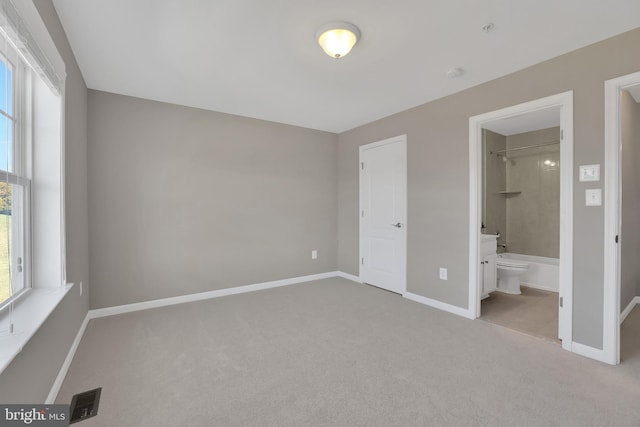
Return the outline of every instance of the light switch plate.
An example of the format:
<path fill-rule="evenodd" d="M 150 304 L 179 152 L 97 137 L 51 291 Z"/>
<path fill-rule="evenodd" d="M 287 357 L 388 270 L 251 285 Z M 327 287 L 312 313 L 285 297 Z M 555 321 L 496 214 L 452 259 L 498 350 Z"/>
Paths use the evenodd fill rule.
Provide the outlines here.
<path fill-rule="evenodd" d="M 588 206 L 601 206 L 602 204 L 602 196 L 601 189 L 589 189 L 585 190 L 585 205 Z"/>
<path fill-rule="evenodd" d="M 599 163 L 594 165 L 581 165 L 579 168 L 579 179 L 581 182 L 594 181 L 600 181 L 600 167 Z"/>
<path fill-rule="evenodd" d="M 439 278 L 442 280 L 447 280 L 447 269 L 445 268 L 440 268 L 439 271 Z"/>

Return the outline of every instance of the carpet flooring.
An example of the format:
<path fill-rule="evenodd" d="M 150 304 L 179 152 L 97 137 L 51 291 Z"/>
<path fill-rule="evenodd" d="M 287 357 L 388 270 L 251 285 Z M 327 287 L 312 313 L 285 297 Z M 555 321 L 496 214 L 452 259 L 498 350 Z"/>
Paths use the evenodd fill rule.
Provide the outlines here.
<path fill-rule="evenodd" d="M 521 286 L 522 295 L 514 295 L 498 292 L 492 292 L 489 297 L 481 301 L 481 319 L 493 323 L 553 342 L 558 343 L 562 342 L 558 339 L 558 293 Z"/>
<path fill-rule="evenodd" d="M 559 346 L 487 323 L 473 321 L 422 305 L 376 288 L 337 278 L 91 320 L 58 396 L 58 403 L 69 403 L 73 394 L 102 386 L 102 395 L 98 415 L 79 424 L 84 427 L 99 426 L 636 426 L 640 425 L 640 311 L 636 307 L 623 326 L 623 364 L 612 367 L 562 350 Z"/>

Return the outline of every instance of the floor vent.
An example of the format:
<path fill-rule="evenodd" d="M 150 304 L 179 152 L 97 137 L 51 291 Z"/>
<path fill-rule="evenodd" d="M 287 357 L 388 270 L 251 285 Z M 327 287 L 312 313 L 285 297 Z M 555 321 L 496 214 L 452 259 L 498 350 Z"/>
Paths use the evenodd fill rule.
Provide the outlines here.
<path fill-rule="evenodd" d="M 101 393 L 101 388 L 97 388 L 92 390 L 77 394 L 73 396 L 70 407 L 70 411 L 71 417 L 70 422 L 71 424 L 96 416 L 98 411 L 99 401 Z"/>

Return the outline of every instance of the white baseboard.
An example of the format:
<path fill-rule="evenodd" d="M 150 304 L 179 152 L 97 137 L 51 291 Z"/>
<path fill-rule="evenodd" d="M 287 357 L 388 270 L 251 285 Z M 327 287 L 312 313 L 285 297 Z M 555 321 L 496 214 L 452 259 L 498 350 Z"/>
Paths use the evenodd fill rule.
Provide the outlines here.
<path fill-rule="evenodd" d="M 71 363 L 86 329 L 88 323 L 91 318 L 88 311 L 79 329 L 60 370 L 45 401 L 45 404 L 51 404 L 55 403 L 56 398 L 69 369 Z"/>
<path fill-rule="evenodd" d="M 469 310 L 456 306 L 422 296 L 408 292 L 403 293 L 403 297 L 416 302 L 461 316 L 470 319 L 474 319 L 474 317 L 470 314 Z"/>
<path fill-rule="evenodd" d="M 324 273 L 279 280 L 255 284 L 241 286 L 205 292 L 180 296 L 147 301 L 92 310 L 90 310 L 91 318 L 96 318 L 114 315 L 173 305 L 238 294 L 256 291 L 312 281 L 334 277 L 338 276 L 337 272 Z"/>
<path fill-rule="evenodd" d="M 345 279 L 353 281 L 358 283 L 362 283 L 362 280 L 357 276 L 339 271 L 337 272 L 337 276 Z"/>
<path fill-rule="evenodd" d="M 610 363 L 605 356 L 604 350 L 599 349 L 582 344 L 575 342 L 571 342 L 571 351 L 576 354 L 609 364 Z"/>
<path fill-rule="evenodd" d="M 640 297 L 636 296 L 635 298 L 631 300 L 631 301 L 621 314 L 620 317 L 620 324 L 622 324 L 627 317 L 631 312 L 635 306 L 635 305 L 640 304 Z"/>

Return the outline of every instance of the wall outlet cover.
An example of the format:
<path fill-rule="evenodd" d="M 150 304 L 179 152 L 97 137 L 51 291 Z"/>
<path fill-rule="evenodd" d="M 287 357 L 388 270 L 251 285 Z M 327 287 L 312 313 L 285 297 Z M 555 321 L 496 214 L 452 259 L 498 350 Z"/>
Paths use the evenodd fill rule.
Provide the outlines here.
<path fill-rule="evenodd" d="M 311 256 L 313 260 L 317 259 L 318 256 L 317 251 L 318 250 L 312 250 L 311 255 Z"/>
<path fill-rule="evenodd" d="M 585 205 L 588 206 L 601 206 L 602 204 L 602 196 L 601 189 L 589 189 L 585 190 Z"/>

